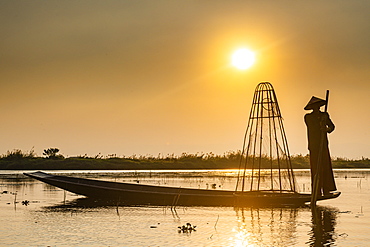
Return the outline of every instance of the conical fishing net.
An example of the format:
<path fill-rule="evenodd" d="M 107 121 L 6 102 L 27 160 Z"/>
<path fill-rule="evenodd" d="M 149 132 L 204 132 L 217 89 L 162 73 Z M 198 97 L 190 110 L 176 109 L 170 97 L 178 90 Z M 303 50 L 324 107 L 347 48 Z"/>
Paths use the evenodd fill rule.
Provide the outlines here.
<path fill-rule="evenodd" d="M 242 158 L 240 163 L 238 181 L 236 191 L 296 191 L 295 184 L 295 180 L 291 163 L 287 140 L 283 125 L 283 121 L 275 92 L 271 84 L 266 81 L 257 85 L 254 95 L 250 114 L 247 128 L 244 139 L 242 154 Z"/>

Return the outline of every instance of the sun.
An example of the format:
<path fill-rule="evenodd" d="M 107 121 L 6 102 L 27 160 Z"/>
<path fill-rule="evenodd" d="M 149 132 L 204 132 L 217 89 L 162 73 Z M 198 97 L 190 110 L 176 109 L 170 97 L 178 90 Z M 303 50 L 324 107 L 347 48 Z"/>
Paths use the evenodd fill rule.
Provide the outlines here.
<path fill-rule="evenodd" d="M 252 66 L 255 62 L 255 53 L 249 49 L 243 48 L 235 51 L 232 56 L 232 65 L 239 69 L 244 70 Z"/>

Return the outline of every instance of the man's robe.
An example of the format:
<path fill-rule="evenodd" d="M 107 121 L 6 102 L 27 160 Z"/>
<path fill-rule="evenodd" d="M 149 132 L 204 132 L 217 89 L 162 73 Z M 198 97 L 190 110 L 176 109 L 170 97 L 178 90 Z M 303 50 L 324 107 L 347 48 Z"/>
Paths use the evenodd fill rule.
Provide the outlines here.
<path fill-rule="evenodd" d="M 333 131 L 335 127 L 329 116 L 327 112 L 311 112 L 313 113 L 306 114 L 304 118 L 307 126 L 308 138 L 308 147 L 310 154 L 310 163 L 311 171 L 312 187 L 313 189 L 314 178 L 319 170 L 319 192 L 322 193 L 327 194 L 331 191 L 335 191 L 336 189 L 329 150 L 328 145 L 328 141 L 327 134 Z M 321 158 L 318 157 L 321 152 Z"/>

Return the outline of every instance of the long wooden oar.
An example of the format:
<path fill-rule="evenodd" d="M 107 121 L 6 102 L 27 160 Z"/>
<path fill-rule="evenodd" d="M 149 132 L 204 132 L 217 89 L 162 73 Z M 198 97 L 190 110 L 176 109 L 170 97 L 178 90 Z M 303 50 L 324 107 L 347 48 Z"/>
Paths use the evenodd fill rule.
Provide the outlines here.
<path fill-rule="evenodd" d="M 318 156 L 318 160 L 316 166 L 316 174 L 314 175 L 313 188 L 312 194 L 311 197 L 311 206 L 316 206 L 316 203 L 319 191 L 320 176 L 321 170 L 321 165 L 322 155 L 324 144 L 326 132 L 326 130 L 322 130 L 322 133 L 320 145 Z M 326 93 L 326 101 L 325 108 L 324 112 L 326 113 L 328 108 L 329 92 L 329 90 L 327 90 Z"/>

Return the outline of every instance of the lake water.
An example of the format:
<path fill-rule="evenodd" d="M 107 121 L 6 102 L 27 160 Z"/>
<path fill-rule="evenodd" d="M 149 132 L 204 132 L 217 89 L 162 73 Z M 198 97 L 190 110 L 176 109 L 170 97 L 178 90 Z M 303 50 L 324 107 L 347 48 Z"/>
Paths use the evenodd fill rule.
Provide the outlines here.
<path fill-rule="evenodd" d="M 114 205 L 102 205 L 82 199 L 83 197 L 62 190 L 22 175 L 22 171 L 0 171 L 0 246 L 370 246 L 370 170 L 334 170 L 338 189 L 342 194 L 339 198 L 320 202 L 314 213 L 309 207 L 291 208 L 250 208 L 216 207 L 177 207 L 173 210 L 169 207 L 126 207 Z M 216 171 L 54 171 L 52 173 L 65 173 L 69 175 L 112 181 L 200 188 L 234 189 L 236 170 L 218 170 Z M 300 192 L 309 192 L 310 186 L 309 170 L 295 170 Z M 196 231 L 186 232 L 178 232 L 178 227 L 187 223 L 196 225 Z"/>

